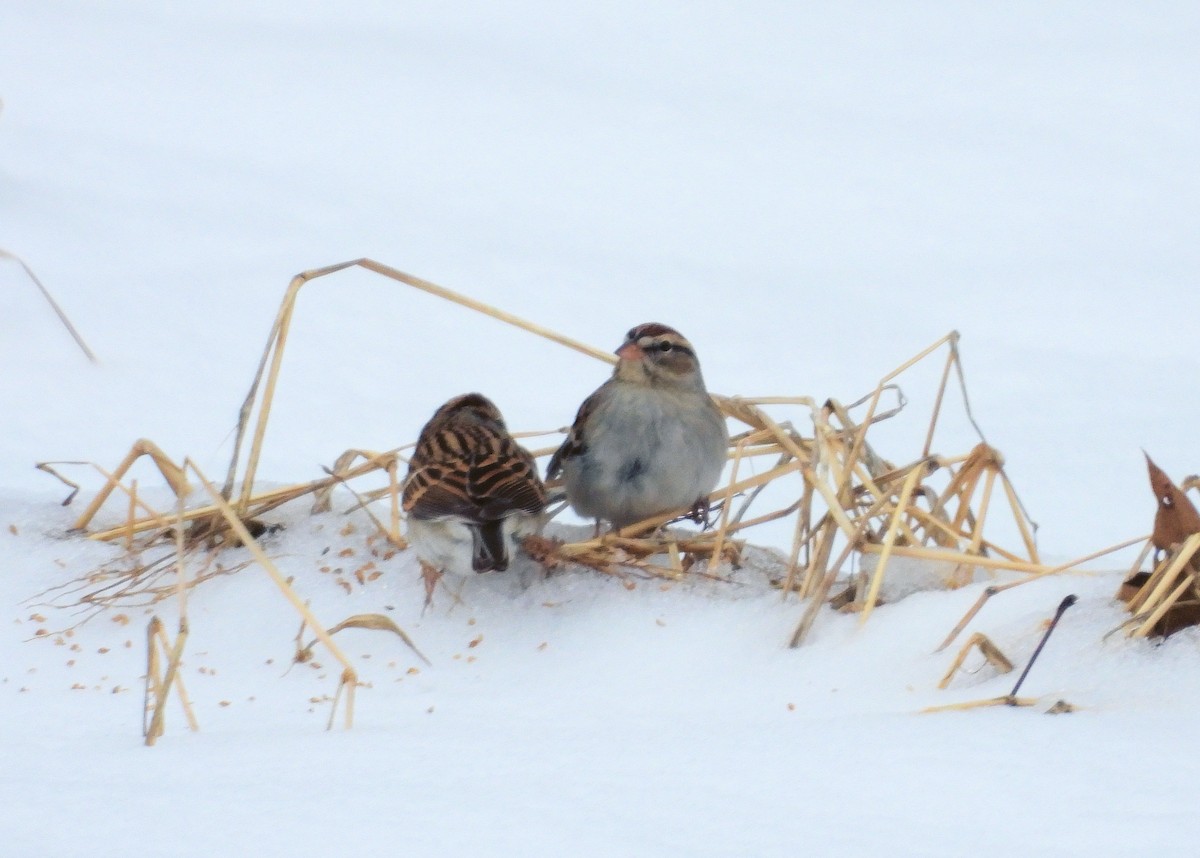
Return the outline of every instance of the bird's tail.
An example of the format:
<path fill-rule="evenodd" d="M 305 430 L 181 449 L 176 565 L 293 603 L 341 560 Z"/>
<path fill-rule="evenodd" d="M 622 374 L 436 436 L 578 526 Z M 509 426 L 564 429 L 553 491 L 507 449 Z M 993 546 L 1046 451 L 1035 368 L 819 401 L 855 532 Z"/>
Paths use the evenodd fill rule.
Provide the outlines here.
<path fill-rule="evenodd" d="M 485 522 L 471 528 L 473 539 L 473 553 L 472 564 L 475 572 L 480 573 L 491 571 L 504 571 L 508 568 L 509 559 L 503 531 L 503 520 Z"/>

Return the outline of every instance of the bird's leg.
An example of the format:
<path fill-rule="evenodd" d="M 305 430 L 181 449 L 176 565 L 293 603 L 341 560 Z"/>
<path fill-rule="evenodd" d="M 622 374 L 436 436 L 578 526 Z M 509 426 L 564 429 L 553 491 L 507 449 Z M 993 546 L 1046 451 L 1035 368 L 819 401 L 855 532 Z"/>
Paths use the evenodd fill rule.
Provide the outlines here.
<path fill-rule="evenodd" d="M 709 515 L 711 508 L 709 498 L 704 495 L 697 498 L 691 509 L 690 513 L 687 517 L 695 523 L 706 529 L 710 526 Z"/>
<path fill-rule="evenodd" d="M 443 573 L 431 564 L 421 559 L 420 564 L 421 571 L 420 576 L 424 582 L 425 594 L 425 599 L 422 611 L 422 616 L 431 605 L 434 591 L 438 583 L 441 579 Z"/>
<path fill-rule="evenodd" d="M 597 518 L 594 525 L 593 539 L 599 538 L 601 529 L 601 520 Z"/>

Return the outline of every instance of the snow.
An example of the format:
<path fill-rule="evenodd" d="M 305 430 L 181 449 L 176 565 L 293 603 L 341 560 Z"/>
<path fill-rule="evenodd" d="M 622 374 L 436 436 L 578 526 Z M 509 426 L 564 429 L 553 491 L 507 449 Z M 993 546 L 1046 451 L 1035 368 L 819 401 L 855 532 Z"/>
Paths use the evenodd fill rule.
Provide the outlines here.
<path fill-rule="evenodd" d="M 1014 679 L 983 668 L 936 690 L 952 654 L 931 652 L 986 586 L 912 594 L 869 620 L 823 612 L 805 648 L 783 648 L 802 610 L 749 572 L 744 585 L 621 583 L 577 569 L 522 589 L 511 577 L 474 582 L 456 607 L 443 596 L 424 617 L 412 559 L 379 561 L 382 577 L 345 593 L 322 550 L 367 557 L 365 520 L 289 507 L 267 548 L 325 620 L 382 610 L 413 635 L 432 668 L 381 632 L 340 633 L 363 678 L 353 731 L 324 731 L 337 672 L 328 658 L 288 669 L 298 619 L 257 566 L 206 584 L 192 596 L 185 676 L 203 730 L 190 735 L 175 708 L 156 748 L 140 745 L 145 614 L 101 615 L 55 645 L 70 616 L 30 598 L 109 559 L 111 549 L 64 535 L 79 510 L 33 462 L 68 459 L 115 465 L 139 436 L 220 476 L 231 452 L 233 423 L 289 278 L 300 271 L 366 255 L 606 349 L 636 322 L 667 321 L 694 341 L 713 391 L 858 399 L 888 371 L 952 329 L 959 329 L 972 408 L 1040 527 L 1044 555 L 1066 559 L 1148 532 L 1152 510 L 1140 447 L 1177 480 L 1195 470 L 1198 359 L 1187 326 L 1198 315 L 1200 98 L 1194 54 L 1200 15 L 1192 4 L 837 5 L 551 4 L 80 4 L 10 0 L 0 12 L 0 246 L 34 268 L 102 360 L 88 366 L 18 265 L 1 260 L 0 431 L 0 720 L 6 743 L 0 791 L 7 854 L 342 854 L 819 854 L 1189 854 L 1193 767 L 1180 745 L 1200 708 L 1195 631 L 1157 645 L 1104 635 L 1126 617 L 1112 597 L 1128 552 L 1085 574 L 1043 580 L 996 596 L 973 624 L 1022 666 L 1063 595 L 1079 594 L 1023 688 L 1040 707 L 921 715 L 922 707 L 1007 693 Z M 300 296 L 260 475 L 273 484 L 309 479 L 347 447 L 386 449 L 412 439 L 438 403 L 473 388 L 490 395 L 517 429 L 561 427 L 608 371 L 593 360 L 360 271 L 311 283 Z M 904 379 L 910 412 L 880 430 L 897 459 L 921 445 L 940 360 Z M 945 452 L 963 452 L 976 440 L 957 417 L 938 440 Z M 1041 714 L 1060 697 L 1081 708 L 1068 716 Z M 70 469 L 94 493 L 100 477 Z M 173 632 L 174 605 L 156 607 Z"/>

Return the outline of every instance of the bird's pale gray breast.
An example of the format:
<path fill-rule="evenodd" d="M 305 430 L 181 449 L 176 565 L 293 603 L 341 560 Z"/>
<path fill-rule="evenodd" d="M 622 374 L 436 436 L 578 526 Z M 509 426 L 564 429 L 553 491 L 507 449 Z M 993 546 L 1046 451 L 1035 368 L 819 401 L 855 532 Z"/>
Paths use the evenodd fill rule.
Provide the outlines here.
<path fill-rule="evenodd" d="M 711 491 L 719 478 L 725 460 L 727 437 L 723 421 L 714 410 L 696 407 L 695 393 L 689 390 L 690 397 L 659 390 L 652 396 L 641 386 L 616 384 L 593 418 L 584 453 L 567 462 L 563 472 L 572 504 L 581 515 L 604 518 L 619 526 L 669 509 L 690 506 L 699 496 Z"/>

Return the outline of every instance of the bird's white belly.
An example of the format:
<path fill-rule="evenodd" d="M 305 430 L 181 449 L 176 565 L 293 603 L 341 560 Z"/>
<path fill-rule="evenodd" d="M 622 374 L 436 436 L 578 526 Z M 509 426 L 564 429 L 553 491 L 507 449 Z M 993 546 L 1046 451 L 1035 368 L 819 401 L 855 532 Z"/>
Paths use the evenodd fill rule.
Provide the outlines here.
<path fill-rule="evenodd" d="M 440 571 L 456 575 L 473 577 L 477 574 L 472 566 L 473 550 L 473 540 L 471 531 L 467 524 L 455 518 L 433 519 L 422 519 L 410 517 L 407 523 L 406 536 L 419 558 L 432 565 Z M 522 514 L 514 514 L 505 518 L 503 524 L 503 536 L 508 542 L 510 555 L 519 538 L 539 530 L 539 517 Z"/>

